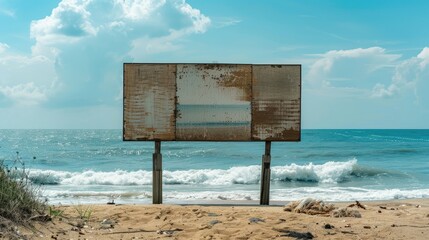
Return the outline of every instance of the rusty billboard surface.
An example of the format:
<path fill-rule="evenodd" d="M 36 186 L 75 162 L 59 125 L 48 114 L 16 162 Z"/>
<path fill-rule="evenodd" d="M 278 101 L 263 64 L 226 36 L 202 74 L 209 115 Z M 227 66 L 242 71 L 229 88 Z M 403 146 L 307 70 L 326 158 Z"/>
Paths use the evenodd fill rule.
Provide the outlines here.
<path fill-rule="evenodd" d="M 123 140 L 136 141 L 299 141 L 301 129 L 301 65 L 269 65 L 233 64 L 125 64 L 124 66 L 124 99 Z"/>
<path fill-rule="evenodd" d="M 143 139 L 150 139 L 175 140 L 175 101 L 176 93 L 175 78 L 176 66 L 168 64 L 140 64 L 132 65 L 124 64 L 124 79 L 126 79 L 124 86 L 124 139 L 134 140 Z"/>

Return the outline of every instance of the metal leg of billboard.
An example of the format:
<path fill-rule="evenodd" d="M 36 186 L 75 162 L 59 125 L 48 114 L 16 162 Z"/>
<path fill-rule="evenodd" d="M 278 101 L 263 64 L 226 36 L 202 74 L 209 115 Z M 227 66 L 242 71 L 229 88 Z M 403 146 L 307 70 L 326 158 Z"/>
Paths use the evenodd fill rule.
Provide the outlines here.
<path fill-rule="evenodd" d="M 271 157 L 270 153 L 271 149 L 271 141 L 266 141 L 265 144 L 265 155 L 262 156 L 261 180 L 261 188 L 260 201 L 260 205 L 269 205 L 270 182 L 270 169 Z"/>
<path fill-rule="evenodd" d="M 153 193 L 152 199 L 153 197 L 153 204 L 162 204 L 162 164 L 161 145 L 161 141 L 155 141 L 155 152 L 153 155 L 153 183 L 152 187 Z"/>

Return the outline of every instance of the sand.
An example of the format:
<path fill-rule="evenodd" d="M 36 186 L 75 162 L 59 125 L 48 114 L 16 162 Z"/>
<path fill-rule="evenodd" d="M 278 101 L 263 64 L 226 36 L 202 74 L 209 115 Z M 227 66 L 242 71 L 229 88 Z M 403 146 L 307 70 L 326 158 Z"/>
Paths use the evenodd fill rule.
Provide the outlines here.
<path fill-rule="evenodd" d="M 185 205 L 89 205 L 56 206 L 52 209 L 64 211 L 59 216 L 53 216 L 52 220 L 45 223 L 33 223 L 38 232 L 32 233 L 27 229 L 21 229 L 21 234 L 25 234 L 33 239 L 159 239 L 303 239 L 366 239 L 429 239 L 429 199 L 415 199 L 411 200 L 399 200 L 376 202 L 360 202 L 367 210 L 354 206 L 347 209 L 360 211 L 361 218 L 349 217 L 335 218 L 328 214 L 316 215 L 284 211 L 284 206 L 219 206 Z M 353 203 L 334 203 L 334 207 L 345 207 Z M 89 219 L 81 219 L 79 215 L 86 215 Z M 83 213 L 88 208 L 87 214 Z"/>

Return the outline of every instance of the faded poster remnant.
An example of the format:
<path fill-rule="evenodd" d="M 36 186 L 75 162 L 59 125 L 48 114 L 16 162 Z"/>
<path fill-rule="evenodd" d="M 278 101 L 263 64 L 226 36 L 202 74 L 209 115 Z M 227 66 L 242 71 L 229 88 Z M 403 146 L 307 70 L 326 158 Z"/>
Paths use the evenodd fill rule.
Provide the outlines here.
<path fill-rule="evenodd" d="M 177 100 L 176 139 L 179 140 L 232 140 L 251 140 L 250 132 L 251 122 L 251 65 L 221 65 L 197 64 L 193 65 L 187 64 L 177 64 Z"/>

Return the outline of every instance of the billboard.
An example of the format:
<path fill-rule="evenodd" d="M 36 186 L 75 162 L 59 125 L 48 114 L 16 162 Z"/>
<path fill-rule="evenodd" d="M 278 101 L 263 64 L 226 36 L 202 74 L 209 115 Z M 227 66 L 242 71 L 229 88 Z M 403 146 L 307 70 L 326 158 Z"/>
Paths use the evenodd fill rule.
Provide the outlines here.
<path fill-rule="evenodd" d="M 130 141 L 299 141 L 301 129 L 301 65 L 279 65 L 263 64 L 259 65 L 245 64 L 161 64 L 139 63 L 124 63 L 123 139 Z"/>

